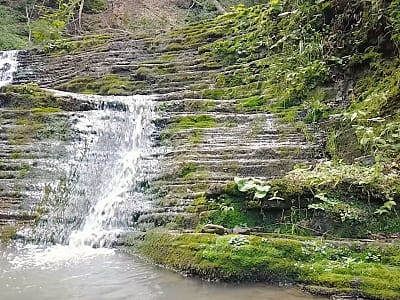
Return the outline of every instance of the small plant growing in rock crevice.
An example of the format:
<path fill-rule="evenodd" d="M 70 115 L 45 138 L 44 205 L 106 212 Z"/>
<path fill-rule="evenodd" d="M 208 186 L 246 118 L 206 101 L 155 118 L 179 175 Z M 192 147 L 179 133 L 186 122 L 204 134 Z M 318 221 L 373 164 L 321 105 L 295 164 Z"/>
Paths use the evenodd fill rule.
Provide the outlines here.
<path fill-rule="evenodd" d="M 253 178 L 243 178 L 235 177 L 234 180 L 237 186 L 239 191 L 246 193 L 248 192 L 250 193 L 254 193 L 254 199 L 261 199 L 265 198 L 271 187 L 260 180 Z"/>

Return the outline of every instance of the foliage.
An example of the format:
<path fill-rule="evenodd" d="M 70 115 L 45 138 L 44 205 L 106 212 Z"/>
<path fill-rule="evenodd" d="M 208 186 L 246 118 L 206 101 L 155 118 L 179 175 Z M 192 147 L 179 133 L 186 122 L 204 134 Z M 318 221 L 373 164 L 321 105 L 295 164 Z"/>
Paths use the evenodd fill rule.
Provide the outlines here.
<path fill-rule="evenodd" d="M 31 24 L 32 35 L 34 42 L 40 44 L 44 44 L 48 42 L 60 39 L 62 37 L 67 24 L 68 24 L 74 15 L 77 8 L 78 8 L 79 2 L 74 0 L 57 0 L 57 6 L 55 9 L 45 6 L 38 7 L 41 13 L 38 19 L 33 21 Z"/>
<path fill-rule="evenodd" d="M 391 201 L 386 201 L 383 205 L 376 210 L 375 213 L 380 215 L 385 214 L 387 214 L 391 212 L 392 210 L 397 204 L 395 201 L 389 200 Z"/>
<path fill-rule="evenodd" d="M 380 203 L 395 199 L 399 200 L 400 184 L 400 179 L 394 170 L 386 169 L 379 162 L 373 167 L 364 166 L 357 164 L 345 164 L 341 162 L 334 163 L 330 162 L 326 162 L 318 165 L 311 169 L 298 168 L 292 171 L 280 180 L 273 181 L 272 185 L 273 189 L 279 187 L 287 196 L 298 194 L 305 196 L 307 192 L 312 195 L 329 192 L 331 194 L 347 193 L 363 201 L 369 201 L 374 200 Z"/>
<path fill-rule="evenodd" d="M 364 222 L 368 220 L 367 218 L 368 216 L 366 212 L 361 208 L 356 207 L 354 204 L 345 202 L 335 198 L 329 198 L 323 194 L 315 195 L 315 198 L 319 199 L 323 202 L 308 205 L 308 209 L 321 210 L 337 218 L 342 222 L 349 221 Z"/>
<path fill-rule="evenodd" d="M 106 0 L 85 0 L 83 9 L 85 13 L 89 13 L 93 14 L 102 12 L 106 10 L 108 4 Z"/>
<path fill-rule="evenodd" d="M 0 50 L 19 49 L 25 47 L 27 41 L 25 35 L 26 35 L 25 28 L 23 24 L 23 19 L 17 11 L 12 8 L 0 5 Z"/>
<path fill-rule="evenodd" d="M 391 37 L 396 44 L 399 49 L 400 43 L 400 1 L 398 0 L 394 0 L 390 2 L 389 11 L 389 17 L 391 25 L 392 32 L 392 36 Z"/>
<path fill-rule="evenodd" d="M 254 199 L 260 199 L 265 198 L 267 194 L 271 187 L 260 180 L 253 178 L 241 178 L 235 177 L 234 180 L 237 186 L 239 191 L 244 192 L 250 192 L 254 193 Z"/>

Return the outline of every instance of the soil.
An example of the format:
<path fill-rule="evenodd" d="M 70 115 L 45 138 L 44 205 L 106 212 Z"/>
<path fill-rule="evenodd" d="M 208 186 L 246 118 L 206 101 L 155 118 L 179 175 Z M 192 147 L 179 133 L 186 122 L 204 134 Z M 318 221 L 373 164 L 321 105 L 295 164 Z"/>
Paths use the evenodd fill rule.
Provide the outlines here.
<path fill-rule="evenodd" d="M 84 24 L 86 24 L 85 30 L 92 33 L 96 32 L 98 33 L 112 31 L 120 31 L 137 34 L 151 34 L 149 33 L 168 31 L 172 28 L 183 24 L 185 18 L 188 12 L 187 8 L 189 8 L 187 0 L 108 0 L 108 7 L 106 11 L 98 14 L 88 14 L 84 15 Z"/>

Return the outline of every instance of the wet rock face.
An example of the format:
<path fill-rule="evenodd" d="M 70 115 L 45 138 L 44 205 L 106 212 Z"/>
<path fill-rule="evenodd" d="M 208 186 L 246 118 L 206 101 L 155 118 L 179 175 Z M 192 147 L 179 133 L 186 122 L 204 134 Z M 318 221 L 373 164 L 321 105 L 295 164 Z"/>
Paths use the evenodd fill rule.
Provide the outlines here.
<path fill-rule="evenodd" d="M 226 232 L 227 234 L 227 229 L 222 226 L 218 225 L 210 224 L 206 224 L 201 228 L 201 232 L 204 233 L 208 233 L 213 234 L 224 235 Z"/>
<path fill-rule="evenodd" d="M 89 142 L 98 134 L 89 122 L 86 126 L 77 126 L 85 121 L 92 111 L 107 109 L 111 111 L 126 110 L 125 106 L 119 102 L 106 102 L 88 97 L 78 98 L 68 94 L 56 95 L 33 86 L 29 87 L 31 92 L 26 93 L 26 87 L 22 88 L 9 86 L 4 89 L 5 93 L 0 93 L 0 225 L 13 226 L 20 228 L 25 225 L 31 225 L 43 217 L 51 206 L 62 205 L 64 189 L 70 175 L 70 170 L 77 162 L 73 160 L 81 153 L 85 153 L 85 141 Z M 37 98 L 28 98 L 35 94 Z"/>
<path fill-rule="evenodd" d="M 265 180 L 281 176 L 298 164 L 313 164 L 320 156 L 320 146 L 314 141 L 319 140 L 320 133 L 312 128 L 300 128 L 280 121 L 278 117 L 268 112 L 247 109 L 242 105 L 247 85 L 238 95 L 216 88 L 218 75 L 230 75 L 246 66 L 238 65 L 226 67 L 211 61 L 198 50 L 205 42 L 189 45 L 178 44 L 172 37 L 162 36 L 156 38 L 132 39 L 121 35 L 110 40 L 101 50 L 97 49 L 74 55 L 50 56 L 43 53 L 24 52 L 20 54 L 20 68 L 15 78 L 15 83 L 36 82 L 42 86 L 52 88 L 60 88 L 71 91 L 90 93 L 141 94 L 157 94 L 158 117 L 154 122 L 157 127 L 156 137 L 157 155 L 161 170 L 148 185 L 148 192 L 154 199 L 155 208 L 147 209 L 135 217 L 134 221 L 147 227 L 165 225 L 189 228 L 197 225 L 201 210 L 194 209 L 193 203 L 196 198 L 218 187 L 222 187 L 235 176 L 246 177 L 255 177 Z M 292 204 L 278 203 L 275 208 L 284 208 Z M 236 87 L 240 92 L 240 82 Z M 210 36 L 211 40 L 219 38 Z"/>

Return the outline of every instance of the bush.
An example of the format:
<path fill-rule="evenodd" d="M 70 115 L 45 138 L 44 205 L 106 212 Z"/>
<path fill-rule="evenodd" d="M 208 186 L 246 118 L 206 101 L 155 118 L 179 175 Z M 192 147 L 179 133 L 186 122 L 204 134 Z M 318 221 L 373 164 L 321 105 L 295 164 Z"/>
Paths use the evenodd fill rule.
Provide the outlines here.
<path fill-rule="evenodd" d="M 3 5 L 0 5 L 0 50 L 19 49 L 25 47 L 26 43 L 25 29 L 22 22 L 21 17 L 16 11 L 11 8 L 7 7 Z"/>

